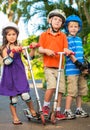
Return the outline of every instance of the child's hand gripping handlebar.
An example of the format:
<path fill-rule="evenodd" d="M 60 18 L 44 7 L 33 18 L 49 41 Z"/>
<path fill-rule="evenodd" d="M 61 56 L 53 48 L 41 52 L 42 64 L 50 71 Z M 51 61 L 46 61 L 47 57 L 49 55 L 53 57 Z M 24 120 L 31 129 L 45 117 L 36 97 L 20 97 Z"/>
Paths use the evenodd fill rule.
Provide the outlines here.
<path fill-rule="evenodd" d="M 33 49 L 37 48 L 41 45 L 37 44 L 36 46 L 31 45 L 22 47 L 20 47 L 16 50 L 17 49 L 12 49 L 11 52 L 14 53 L 18 52 L 22 52 L 22 50 L 24 50 L 28 48 Z"/>

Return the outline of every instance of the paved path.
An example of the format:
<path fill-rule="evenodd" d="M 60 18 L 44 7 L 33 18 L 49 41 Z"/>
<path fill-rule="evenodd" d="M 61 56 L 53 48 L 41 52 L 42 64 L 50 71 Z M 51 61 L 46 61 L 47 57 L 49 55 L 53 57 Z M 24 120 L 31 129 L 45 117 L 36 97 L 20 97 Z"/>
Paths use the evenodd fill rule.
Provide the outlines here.
<path fill-rule="evenodd" d="M 53 125 L 49 122 L 44 126 L 39 122 L 28 121 L 28 120 L 25 116 L 23 112 L 23 109 L 26 108 L 26 104 L 19 98 L 19 99 L 17 107 L 18 112 L 19 116 L 23 123 L 23 125 L 16 126 L 12 124 L 11 113 L 10 115 L 9 104 L 9 99 L 6 97 L 0 96 L 0 130 L 90 130 L 90 117 L 86 118 L 78 118 L 74 120 L 68 120 L 58 121 L 57 124 Z M 39 96 L 40 94 L 41 102 L 43 103 L 44 92 L 45 92 L 42 88 L 38 88 Z M 88 103 L 83 103 L 83 107 L 89 114 L 90 112 L 90 104 Z M 31 94 L 33 98 L 35 109 L 36 107 L 36 100 L 35 95 L 33 87 L 31 90 Z M 65 102 L 65 98 L 63 98 L 62 108 L 62 112 L 64 110 Z M 72 107 L 73 112 L 75 109 L 75 102 L 73 102 Z"/>

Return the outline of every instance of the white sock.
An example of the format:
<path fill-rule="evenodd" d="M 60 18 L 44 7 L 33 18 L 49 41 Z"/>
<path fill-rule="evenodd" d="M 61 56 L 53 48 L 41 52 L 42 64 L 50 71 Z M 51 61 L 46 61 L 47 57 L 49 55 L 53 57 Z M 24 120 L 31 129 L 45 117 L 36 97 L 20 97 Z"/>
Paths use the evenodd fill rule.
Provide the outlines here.
<path fill-rule="evenodd" d="M 57 111 L 60 111 L 61 109 L 61 107 L 57 107 Z"/>
<path fill-rule="evenodd" d="M 50 107 L 50 102 L 47 102 L 45 100 L 43 106 L 47 106 Z"/>
<path fill-rule="evenodd" d="M 75 110 L 81 110 L 81 107 L 79 107 Z"/>
<path fill-rule="evenodd" d="M 67 111 L 71 111 L 71 109 L 65 109 L 65 113 Z"/>

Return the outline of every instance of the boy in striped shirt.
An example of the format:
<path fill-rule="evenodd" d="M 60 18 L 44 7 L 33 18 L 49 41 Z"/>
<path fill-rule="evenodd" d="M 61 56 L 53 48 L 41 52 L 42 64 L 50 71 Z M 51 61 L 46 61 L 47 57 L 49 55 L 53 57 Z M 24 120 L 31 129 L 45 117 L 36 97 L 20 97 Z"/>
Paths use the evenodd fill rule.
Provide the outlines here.
<path fill-rule="evenodd" d="M 88 117 L 88 114 L 83 110 L 81 106 L 82 106 L 82 98 L 81 100 L 82 96 L 83 96 L 87 95 L 88 89 L 87 84 L 87 80 L 85 79 L 85 75 L 83 75 L 81 71 L 85 71 L 83 72 L 88 73 L 87 70 L 86 66 L 84 66 L 84 57 L 83 59 L 84 55 L 83 49 L 82 42 L 81 38 L 77 36 L 77 32 L 78 34 L 81 30 L 82 26 L 82 22 L 80 18 L 76 15 L 72 15 L 68 17 L 65 22 L 65 29 L 68 34 L 68 38 L 67 36 L 68 41 L 68 45 L 69 49 L 73 51 L 75 54 L 74 56 L 70 55 L 72 56 L 66 56 L 66 63 L 65 67 L 67 79 L 67 91 L 66 104 L 64 113 L 67 119 L 73 119 L 77 117 Z M 76 105 L 77 107 L 74 115 L 71 110 L 71 105 L 73 98 L 76 98 Z"/>

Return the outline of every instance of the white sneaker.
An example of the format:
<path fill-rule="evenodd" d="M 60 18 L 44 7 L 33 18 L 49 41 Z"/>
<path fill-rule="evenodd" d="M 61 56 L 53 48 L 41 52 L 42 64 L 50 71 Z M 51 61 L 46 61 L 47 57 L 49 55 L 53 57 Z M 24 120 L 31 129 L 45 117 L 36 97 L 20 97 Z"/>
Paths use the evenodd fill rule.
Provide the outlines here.
<path fill-rule="evenodd" d="M 89 114 L 87 113 L 81 108 L 80 111 L 78 108 L 78 111 L 77 109 L 75 113 L 76 117 L 83 117 L 81 118 L 89 117 Z"/>
<path fill-rule="evenodd" d="M 73 114 L 71 110 L 67 110 L 69 111 L 65 111 L 64 114 L 67 120 L 68 119 L 75 119 L 76 118 L 75 114 Z"/>

